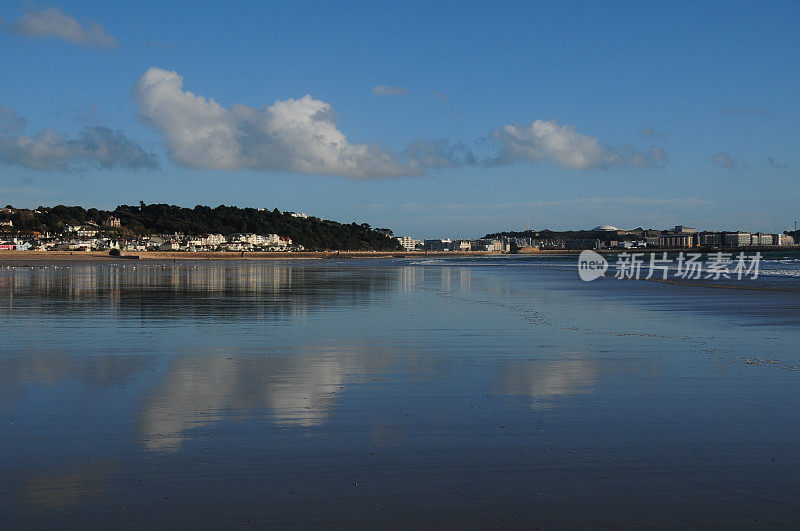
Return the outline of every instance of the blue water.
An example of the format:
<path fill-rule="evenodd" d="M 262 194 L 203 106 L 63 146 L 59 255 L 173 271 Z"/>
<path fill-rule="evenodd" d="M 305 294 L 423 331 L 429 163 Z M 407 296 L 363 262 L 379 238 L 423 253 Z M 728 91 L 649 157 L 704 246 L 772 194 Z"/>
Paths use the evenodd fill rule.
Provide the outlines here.
<path fill-rule="evenodd" d="M 800 488 L 800 412 L 796 406 L 800 380 L 800 302 L 792 259 L 778 256 L 769 262 L 781 289 L 729 289 L 602 278 L 589 283 L 578 280 L 574 257 L 460 259 L 82 263 L 0 267 L 0 368 L 0 528 L 149 527 L 191 526 L 344 527 L 718 526 L 796 525 L 800 520 L 796 494 Z"/>
<path fill-rule="evenodd" d="M 732 262 L 723 268 L 727 273 L 716 276 L 709 268 L 709 264 L 719 253 L 696 250 L 687 250 L 684 254 L 684 261 L 691 254 L 699 254 L 700 271 L 699 278 L 689 275 L 682 276 L 677 252 L 643 252 L 632 248 L 626 255 L 618 253 L 603 253 L 602 256 L 610 263 L 606 276 L 615 277 L 623 266 L 619 263 L 623 256 L 637 255 L 640 262 L 639 275 L 631 275 L 629 268 L 627 278 L 634 277 L 646 280 L 651 269 L 651 256 L 654 258 L 651 278 L 663 280 L 665 275 L 661 267 L 667 267 L 666 280 L 676 283 L 687 284 L 699 284 L 711 287 L 782 290 L 800 290 L 800 251 L 774 251 L 758 252 L 758 259 L 755 252 L 747 251 L 742 252 L 744 269 L 737 275 L 736 268 L 740 253 L 736 252 L 727 252 L 722 254 L 722 258 Z M 478 263 L 501 263 L 511 267 L 540 268 L 574 271 L 577 277 L 578 256 L 573 254 L 542 254 L 540 255 L 509 255 L 468 259 Z M 755 260 L 759 266 L 753 270 L 748 270 Z M 448 263 L 454 259 L 440 259 L 439 263 Z M 418 262 L 424 264 L 424 260 Z"/>

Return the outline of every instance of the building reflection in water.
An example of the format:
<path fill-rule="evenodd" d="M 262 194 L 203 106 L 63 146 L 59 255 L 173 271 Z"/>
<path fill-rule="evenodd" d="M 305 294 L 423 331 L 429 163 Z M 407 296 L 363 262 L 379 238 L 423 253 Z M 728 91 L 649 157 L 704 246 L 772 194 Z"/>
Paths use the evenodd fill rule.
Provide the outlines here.
<path fill-rule="evenodd" d="M 410 266 L 400 268 L 397 275 L 397 281 L 398 291 L 405 293 L 411 292 L 415 289 L 420 281 L 419 277 L 421 268 Z"/>
<path fill-rule="evenodd" d="M 297 264 L 268 261 L 195 262 L 183 261 L 175 264 L 159 262 L 112 263 L 100 265 L 92 263 L 68 263 L 56 265 L 1 267 L 0 272 L 0 297 L 7 303 L 0 306 L 0 315 L 49 314 L 55 316 L 102 312 L 107 316 L 159 318 L 166 314 L 176 317 L 194 317 L 233 318 L 300 313 L 325 306 L 350 302 L 357 304 L 368 301 L 371 292 L 385 292 L 394 280 L 394 271 L 363 268 L 364 274 L 351 274 L 353 270 L 335 263 Z"/>
<path fill-rule="evenodd" d="M 286 301 L 314 300 L 318 295 L 355 297 L 374 291 L 384 291 L 391 285 L 400 292 L 410 292 L 424 282 L 445 289 L 471 290 L 471 274 L 468 268 L 411 266 L 355 269 L 351 267 L 321 264 L 317 265 L 259 261 L 206 262 L 106 264 L 102 265 L 79 263 L 56 265 L 0 267 L 0 296 L 9 303 L 0 308 L 11 313 L 14 301 L 26 303 L 16 311 L 35 309 L 56 312 L 70 304 L 69 312 L 80 311 L 83 303 L 95 310 L 99 305 L 125 311 L 152 303 L 157 306 L 168 303 L 173 298 L 191 296 L 218 300 L 220 295 L 238 294 L 243 296 L 300 295 Z M 59 302 L 54 306 L 47 303 Z"/>
<path fill-rule="evenodd" d="M 471 287 L 471 271 L 463 267 L 441 267 L 441 260 L 431 260 L 429 266 L 421 265 L 411 265 L 400 267 L 396 273 L 397 285 L 397 290 L 401 292 L 412 292 L 423 284 L 437 287 L 446 290 L 453 290 L 457 288 L 463 291 L 469 291 Z"/>

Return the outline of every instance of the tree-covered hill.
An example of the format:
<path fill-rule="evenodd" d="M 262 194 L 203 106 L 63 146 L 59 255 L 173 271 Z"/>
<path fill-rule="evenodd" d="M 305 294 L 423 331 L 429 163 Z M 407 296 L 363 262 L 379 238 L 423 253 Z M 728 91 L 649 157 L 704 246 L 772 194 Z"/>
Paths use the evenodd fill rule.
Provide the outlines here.
<path fill-rule="evenodd" d="M 187 235 L 218 233 L 226 235 L 237 233 L 276 234 L 290 237 L 293 242 L 311 250 L 401 250 L 397 240 L 371 228 L 368 224 L 344 224 L 314 217 L 304 218 L 274 210 L 264 210 L 221 205 L 215 208 L 199 205 L 193 208 L 187 208 L 164 204 L 145 204 L 140 202 L 138 206 L 120 205 L 113 212 L 77 206 L 40 207 L 34 211 L 17 209 L 11 214 L 0 214 L 0 219 L 12 219 L 14 231 L 61 232 L 63 225 L 75 225 L 93 222 L 100 225 L 110 216 L 119 217 L 124 231 L 139 235 L 183 233 Z"/>

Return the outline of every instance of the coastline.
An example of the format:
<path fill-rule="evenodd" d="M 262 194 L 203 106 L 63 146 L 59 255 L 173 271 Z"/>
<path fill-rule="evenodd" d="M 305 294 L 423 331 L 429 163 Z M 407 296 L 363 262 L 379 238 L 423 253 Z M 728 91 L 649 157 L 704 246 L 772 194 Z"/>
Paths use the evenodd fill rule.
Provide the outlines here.
<path fill-rule="evenodd" d="M 444 251 L 416 252 L 366 251 L 272 252 L 205 252 L 159 251 L 126 252 L 119 256 L 110 256 L 107 251 L 0 251 L 0 264 L 7 262 L 22 262 L 29 261 L 36 262 L 59 261 L 114 261 L 127 262 L 137 256 L 139 260 L 295 260 L 340 259 L 391 258 L 407 258 L 440 256 L 455 257 L 486 256 L 499 256 L 503 253 L 495 252 L 467 251 L 454 252 Z"/>
<path fill-rule="evenodd" d="M 36 262 L 61 261 L 129 261 L 133 259 L 148 260 L 294 260 L 335 259 L 404 258 L 447 257 L 528 256 L 544 255 L 548 256 L 571 255 L 579 255 L 582 250 L 543 250 L 526 253 L 508 253 L 480 251 L 313 251 L 291 252 L 208 252 L 160 251 L 125 252 L 120 256 L 110 256 L 107 251 L 10 251 L 2 250 L 0 254 L 0 264 L 8 262 L 18 263 L 27 261 Z M 657 249 L 601 249 L 595 251 L 601 254 L 639 253 L 644 254 L 686 252 L 708 253 L 725 252 L 799 252 L 800 248 L 792 246 L 785 247 L 695 248 Z"/>

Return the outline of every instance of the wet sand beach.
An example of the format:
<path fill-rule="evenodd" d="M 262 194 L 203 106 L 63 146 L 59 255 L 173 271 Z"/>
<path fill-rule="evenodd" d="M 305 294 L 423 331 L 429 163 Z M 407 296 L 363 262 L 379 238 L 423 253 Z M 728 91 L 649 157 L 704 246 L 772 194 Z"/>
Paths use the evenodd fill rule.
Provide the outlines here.
<path fill-rule="evenodd" d="M 0 526 L 4 529 L 118 527 L 429 527 L 795 527 L 800 521 L 796 494 L 800 489 L 800 411 L 796 406 L 800 380 L 800 296 L 794 291 L 742 290 L 601 278 L 588 284 L 574 272 L 523 258 L 417 257 L 340 260 L 68 261 L 28 265 L 0 262 L 0 325 L 5 332 L 0 357 Z"/>

